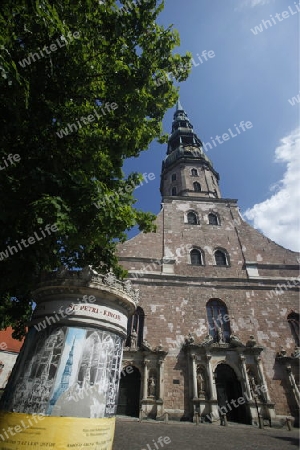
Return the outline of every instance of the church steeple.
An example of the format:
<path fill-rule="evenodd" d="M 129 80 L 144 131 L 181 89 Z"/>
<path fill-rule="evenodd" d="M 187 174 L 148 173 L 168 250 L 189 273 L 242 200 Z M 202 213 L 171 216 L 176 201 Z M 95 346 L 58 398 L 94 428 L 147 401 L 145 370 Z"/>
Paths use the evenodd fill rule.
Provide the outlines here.
<path fill-rule="evenodd" d="M 210 160 L 204 152 L 202 142 L 194 132 L 193 127 L 186 113 L 181 104 L 180 100 L 178 100 L 173 118 L 172 127 L 172 131 L 168 141 L 167 155 L 162 165 L 161 184 L 161 193 L 163 197 L 168 196 L 179 196 L 200 197 L 219 198 L 221 196 L 218 184 L 219 179 L 219 175 L 214 169 Z"/>
<path fill-rule="evenodd" d="M 178 98 L 177 105 L 177 112 L 178 110 L 183 111 L 182 104 L 181 106 L 180 98 Z"/>

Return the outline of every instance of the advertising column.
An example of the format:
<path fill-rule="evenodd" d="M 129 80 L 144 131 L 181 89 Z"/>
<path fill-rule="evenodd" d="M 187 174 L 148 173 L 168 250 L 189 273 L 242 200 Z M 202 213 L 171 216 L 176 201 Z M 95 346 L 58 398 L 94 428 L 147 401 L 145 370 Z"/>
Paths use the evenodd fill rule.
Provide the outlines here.
<path fill-rule="evenodd" d="M 87 268 L 80 272 L 63 271 L 52 274 L 32 293 L 37 304 L 25 341 L 0 403 L 0 450 L 27 450 L 49 448 L 56 450 L 78 449 L 99 450 L 111 450 L 114 433 L 116 406 L 119 384 L 123 342 L 126 337 L 128 317 L 133 314 L 137 302 L 138 292 L 133 290 L 129 281 L 124 283 L 117 281 L 113 274 L 102 276 Z"/>

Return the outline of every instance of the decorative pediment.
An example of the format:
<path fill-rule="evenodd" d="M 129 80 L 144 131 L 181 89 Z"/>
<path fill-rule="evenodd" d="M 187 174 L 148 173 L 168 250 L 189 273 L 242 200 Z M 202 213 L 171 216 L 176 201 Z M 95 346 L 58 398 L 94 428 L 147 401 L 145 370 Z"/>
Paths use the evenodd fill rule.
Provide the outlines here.
<path fill-rule="evenodd" d="M 124 347 L 124 352 L 128 353 L 127 354 L 131 353 L 135 353 L 139 352 L 140 354 L 145 355 L 150 354 L 162 357 L 164 358 L 168 353 L 169 352 L 163 349 L 162 343 L 158 343 L 160 344 L 154 348 L 146 339 L 144 339 L 140 347 L 134 347 L 136 346 L 130 347 Z"/>
<path fill-rule="evenodd" d="M 290 356 L 287 355 L 287 352 L 282 346 L 279 352 L 277 352 L 276 356 L 276 360 L 280 363 L 286 364 L 291 363 L 299 362 L 300 358 L 300 347 L 295 346 L 295 348 L 293 352 L 292 351 Z"/>
<path fill-rule="evenodd" d="M 220 350 L 238 350 L 238 353 L 259 355 L 264 348 L 262 346 L 258 346 L 255 340 L 253 335 L 250 335 L 249 339 L 245 344 L 241 341 L 237 335 L 233 334 L 230 335 L 229 342 L 223 342 L 222 337 L 216 342 L 212 336 L 208 334 L 201 342 L 196 342 L 194 338 L 190 332 L 185 339 L 184 345 L 183 345 L 186 350 L 189 349 L 194 350 L 198 349 L 198 353 L 217 352 Z"/>

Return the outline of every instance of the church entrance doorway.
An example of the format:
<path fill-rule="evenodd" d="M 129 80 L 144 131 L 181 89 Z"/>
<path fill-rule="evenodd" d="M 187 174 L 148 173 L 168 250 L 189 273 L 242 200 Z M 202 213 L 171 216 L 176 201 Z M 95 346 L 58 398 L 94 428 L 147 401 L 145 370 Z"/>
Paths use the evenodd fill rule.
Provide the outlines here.
<path fill-rule="evenodd" d="M 218 404 L 220 412 L 226 413 L 228 421 L 238 422 L 239 423 L 250 424 L 249 417 L 246 404 L 238 404 L 237 399 L 243 398 L 247 403 L 247 399 L 243 395 L 241 385 L 233 369 L 228 364 L 219 364 L 215 370 L 215 374 L 217 394 Z"/>
<path fill-rule="evenodd" d="M 119 390 L 119 395 L 117 409 L 117 415 L 124 415 L 134 417 L 139 417 L 140 391 L 141 380 L 141 376 L 139 370 L 131 365 L 131 370 L 129 371 L 122 369 Z"/>

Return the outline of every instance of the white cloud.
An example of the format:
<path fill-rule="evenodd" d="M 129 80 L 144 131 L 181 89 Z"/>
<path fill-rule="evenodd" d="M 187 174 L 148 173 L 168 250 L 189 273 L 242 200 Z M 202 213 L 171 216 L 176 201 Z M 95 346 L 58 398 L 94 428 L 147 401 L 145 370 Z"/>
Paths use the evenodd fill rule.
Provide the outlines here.
<path fill-rule="evenodd" d="M 275 0 L 245 0 L 241 3 L 240 3 L 237 9 L 242 9 L 246 7 L 250 7 L 253 8 L 257 6 L 262 6 L 270 3 L 274 1 Z"/>
<path fill-rule="evenodd" d="M 249 0 L 250 5 L 251 7 L 260 6 L 267 4 L 275 0 Z"/>
<path fill-rule="evenodd" d="M 300 176 L 300 127 L 281 140 L 279 145 L 275 151 L 275 162 L 282 162 L 286 163 L 286 170 L 282 179 L 276 185 L 271 187 L 270 193 L 276 191 L 270 198 L 246 210 L 243 215 L 249 220 L 253 221 L 253 226 L 261 231 L 272 240 L 285 247 L 295 251 L 300 251 L 299 215 L 300 197 L 300 186 L 299 182 Z"/>

